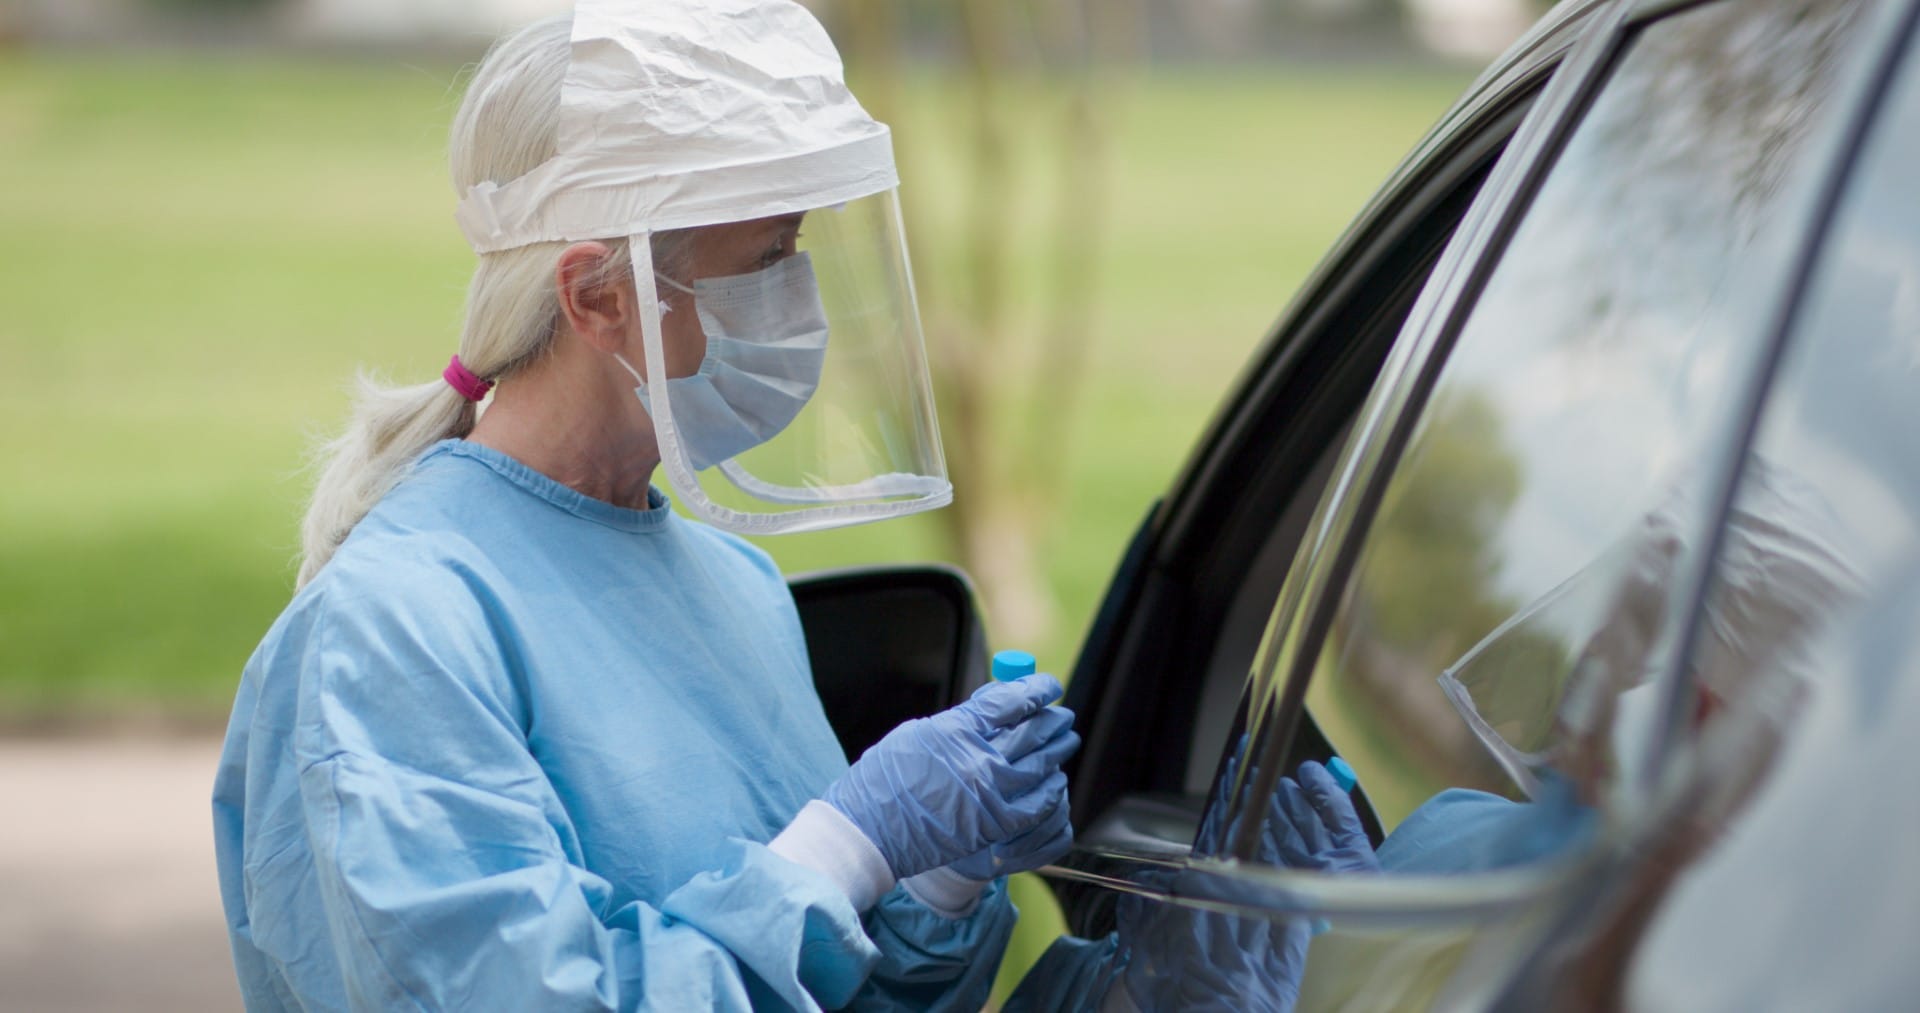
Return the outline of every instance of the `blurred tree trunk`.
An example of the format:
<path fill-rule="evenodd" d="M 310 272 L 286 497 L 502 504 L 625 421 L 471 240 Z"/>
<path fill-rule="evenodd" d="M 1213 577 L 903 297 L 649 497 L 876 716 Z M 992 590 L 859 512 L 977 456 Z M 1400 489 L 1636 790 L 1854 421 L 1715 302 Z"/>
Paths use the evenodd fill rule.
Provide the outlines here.
<path fill-rule="evenodd" d="M 960 7 L 966 56 L 969 123 L 963 249 L 965 296 L 957 304 L 941 306 L 939 337 L 947 377 L 946 394 L 951 422 L 948 439 L 968 484 L 956 487 L 955 504 L 946 517 L 953 545 L 981 588 L 994 629 L 1004 643 L 1032 647 L 1051 628 L 1053 606 L 1034 543 L 1036 517 L 1029 506 L 1031 492 L 1014 474 L 1020 448 L 1000 442 L 995 416 L 1012 408 L 1009 395 L 1022 387 L 1010 373 L 1007 294 L 1013 221 L 1010 155 L 1002 90 L 1015 71 L 1008 0 L 962 0 Z"/>
<path fill-rule="evenodd" d="M 997 642 L 1038 648 L 1054 627 L 1056 607 L 1043 564 L 1047 537 L 1063 506 L 1071 454 L 1069 433 L 1090 351 L 1097 265 L 1107 212 L 1108 108 L 1121 55 L 1130 50 L 1137 27 L 1137 4 L 1110 0 L 961 0 L 950 8 L 961 45 L 966 119 L 956 134 L 965 181 L 953 197 L 963 213 L 951 250 L 924 241 L 921 197 L 906 166 L 921 150 L 903 104 L 900 54 L 904 44 L 896 0 L 843 0 L 851 64 L 863 103 L 894 127 L 903 180 L 903 211 L 914 237 L 916 274 L 942 416 L 943 440 L 956 491 L 953 506 L 939 514 L 950 550 L 978 583 Z M 1037 286 L 1044 293 L 1034 320 L 1017 313 L 1011 293 Z M 1019 285 L 1014 272 L 1035 261 L 1044 265 L 1041 286 Z M 1021 214 L 1048 195 L 1046 219 L 1024 222 Z M 1037 256 L 1020 257 L 1017 242 L 1037 235 Z"/>

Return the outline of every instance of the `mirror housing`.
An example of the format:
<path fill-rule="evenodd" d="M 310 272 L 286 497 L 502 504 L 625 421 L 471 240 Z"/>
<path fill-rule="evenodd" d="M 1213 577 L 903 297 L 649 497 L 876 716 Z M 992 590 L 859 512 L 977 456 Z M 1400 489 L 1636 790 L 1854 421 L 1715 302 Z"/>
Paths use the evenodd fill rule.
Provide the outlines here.
<path fill-rule="evenodd" d="M 788 579 L 805 635 L 815 685 L 834 730 L 850 762 L 903 721 L 932 714 L 958 703 L 988 679 L 989 657 L 972 584 L 962 570 L 944 565 L 921 565 L 850 568 L 797 575 Z"/>

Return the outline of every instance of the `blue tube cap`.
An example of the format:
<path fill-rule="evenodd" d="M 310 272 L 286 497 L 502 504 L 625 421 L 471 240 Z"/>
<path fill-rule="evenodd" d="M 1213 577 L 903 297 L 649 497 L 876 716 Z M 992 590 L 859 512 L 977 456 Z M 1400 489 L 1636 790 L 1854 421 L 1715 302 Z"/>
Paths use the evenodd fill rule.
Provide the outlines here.
<path fill-rule="evenodd" d="M 1004 682 L 1015 680 L 1037 672 L 1037 660 L 1031 653 L 1015 650 L 1005 650 L 997 653 L 992 657 L 991 676 L 996 681 Z"/>
<path fill-rule="evenodd" d="M 1333 756 L 1325 766 L 1343 792 L 1351 792 L 1357 783 L 1357 774 L 1349 764 L 1342 757 Z"/>

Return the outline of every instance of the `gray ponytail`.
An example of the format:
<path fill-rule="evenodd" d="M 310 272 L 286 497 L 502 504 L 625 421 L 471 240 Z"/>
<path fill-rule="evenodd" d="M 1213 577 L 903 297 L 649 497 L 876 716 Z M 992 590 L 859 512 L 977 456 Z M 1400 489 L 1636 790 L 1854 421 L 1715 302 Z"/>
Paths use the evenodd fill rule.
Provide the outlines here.
<path fill-rule="evenodd" d="M 318 480 L 302 526 L 302 558 L 297 581 L 302 586 L 318 572 L 365 514 L 402 479 L 411 463 L 433 443 L 472 432 L 479 409 L 442 380 L 407 386 L 387 386 L 363 374 L 347 431 L 317 448 Z M 570 19 L 564 16 L 539 21 L 497 42 L 474 73 L 452 125 L 449 152 L 452 180 L 459 195 L 481 181 L 508 182 L 544 163 L 556 152 L 555 124 L 570 53 Z M 545 353 L 563 324 L 552 275 L 564 243 L 543 243 L 480 255 L 470 286 L 457 354 L 468 370 L 488 381 L 504 380 Z M 630 271 L 625 238 L 601 240 L 615 253 L 604 261 L 604 284 L 625 280 Z M 677 262 L 684 236 L 662 232 L 654 241 L 656 263 Z"/>

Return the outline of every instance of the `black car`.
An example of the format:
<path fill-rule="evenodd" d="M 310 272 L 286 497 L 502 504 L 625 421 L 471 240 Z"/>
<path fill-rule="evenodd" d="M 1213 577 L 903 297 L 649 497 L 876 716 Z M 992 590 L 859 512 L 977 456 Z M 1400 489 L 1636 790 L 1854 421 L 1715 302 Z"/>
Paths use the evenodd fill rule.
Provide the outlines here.
<path fill-rule="evenodd" d="M 1200 941 L 1223 960 L 1170 995 L 1227 1008 L 1304 1009 L 1892 1009 L 1920 1007 L 1920 877 L 1916 739 L 1920 731 L 1920 3 L 1915 0 L 1567 0 L 1487 72 L 1395 172 L 1296 297 L 1119 563 L 1068 688 L 1085 744 L 1071 771 L 1077 850 L 1047 874 L 1076 933 L 1218 933 L 1221 923 L 1312 926 L 1302 955 L 1233 967 L 1258 932 Z M 942 707 L 985 675 L 978 626 L 963 579 L 935 569 L 840 573 L 795 581 L 824 699 L 851 753 L 902 717 Z M 1364 875 L 1285 866 L 1263 851 L 1279 777 L 1337 753 L 1359 774 L 1353 797 L 1382 867 Z"/>

